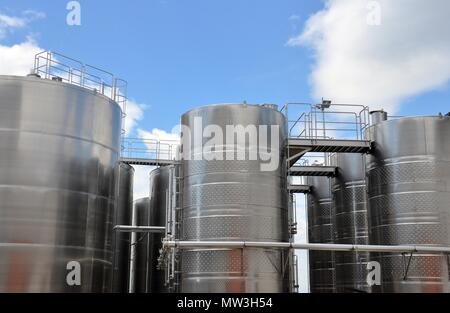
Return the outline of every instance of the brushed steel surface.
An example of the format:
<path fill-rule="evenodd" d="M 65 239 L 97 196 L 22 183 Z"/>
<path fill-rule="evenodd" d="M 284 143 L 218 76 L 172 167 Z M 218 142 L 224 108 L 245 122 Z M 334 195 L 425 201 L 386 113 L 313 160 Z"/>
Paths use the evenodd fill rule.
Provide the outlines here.
<path fill-rule="evenodd" d="M 127 293 L 129 289 L 129 269 L 131 234 L 122 232 L 115 231 L 113 235 L 114 260 L 113 263 L 113 292 L 119 293 Z M 118 201 L 113 225 L 132 225 L 133 195 L 133 186 L 134 168 L 131 166 L 124 163 L 120 163 L 119 174 L 119 186 Z"/>
<path fill-rule="evenodd" d="M 373 153 L 367 160 L 367 172 L 369 187 L 370 244 L 392 245 L 405 244 L 450 246 L 450 238 L 450 117 L 411 117 L 381 122 L 371 127 L 367 133 L 376 142 Z M 404 271 L 409 259 L 398 254 L 373 254 L 372 259 L 381 263 L 382 275 L 382 285 L 373 289 L 378 292 L 449 292 L 449 256 L 425 255 L 413 255 L 407 277 L 404 280 Z"/>
<path fill-rule="evenodd" d="M 279 144 L 274 152 L 279 158 L 279 167 L 274 171 L 262 172 L 260 166 L 261 160 L 188 160 L 182 160 L 184 185 L 182 207 L 182 240 L 192 241 L 203 240 L 207 241 L 230 240 L 272 241 L 277 242 L 288 241 L 287 196 L 284 146 L 286 138 L 286 122 L 283 115 L 269 107 L 250 105 L 213 105 L 192 110 L 182 116 L 182 124 L 194 130 L 194 117 L 203 117 L 203 127 L 213 124 L 219 126 L 226 135 L 226 125 L 241 125 L 245 127 L 249 125 L 279 125 Z M 182 265 L 181 292 L 289 292 L 289 276 L 288 251 L 284 249 L 243 248 L 245 249 L 189 249 L 182 252 Z M 231 146 L 222 145 L 216 146 L 216 151 L 237 151 L 237 145 Z M 182 138 L 182 148 L 184 152 L 187 144 L 186 138 Z M 250 146 L 247 140 L 244 150 L 248 152 Z M 193 146 L 190 153 L 194 153 L 199 147 Z M 203 138 L 203 146 L 210 138 Z M 192 137 L 199 135 L 194 132 Z M 267 137 L 272 140 L 269 133 Z"/>
<path fill-rule="evenodd" d="M 169 200 L 170 168 L 166 167 L 161 167 L 154 170 L 150 173 L 150 222 L 152 226 L 166 226 L 166 211 Z M 150 277 L 151 285 L 149 290 L 153 293 L 158 293 L 167 292 L 165 285 L 165 274 L 164 270 L 157 270 L 159 251 L 162 247 L 162 240 L 164 237 L 164 233 L 157 234 L 155 233 L 150 235 L 150 262 L 151 266 Z"/>
<path fill-rule="evenodd" d="M 132 260 L 134 269 L 132 274 L 133 276 L 133 283 L 132 290 L 136 293 L 146 293 L 150 292 L 151 285 L 150 276 L 151 265 L 150 260 L 150 233 L 136 233 L 132 238 L 132 243 L 133 247 L 132 252 Z M 133 201 L 133 225 L 142 226 L 150 226 L 150 197 L 143 198 Z"/>
<path fill-rule="evenodd" d="M 112 258 L 112 226 L 115 204 L 115 184 L 118 168 L 121 122 L 121 110 L 115 102 L 103 96 L 82 88 L 62 83 L 31 77 L 0 76 L 0 292 L 106 292 L 111 290 Z M 66 283 L 67 263 L 75 260 L 81 264 L 81 286 L 70 286 Z"/>
<path fill-rule="evenodd" d="M 341 244 L 368 245 L 367 194 L 367 190 L 365 176 L 365 155 L 354 154 L 339 153 L 333 156 L 333 161 L 337 168 L 337 173 L 336 177 L 332 179 L 332 188 L 335 219 L 335 244 Z M 335 252 L 335 259 L 336 285 L 336 292 L 370 292 L 372 288 L 366 283 L 367 273 L 367 263 L 369 260 L 369 253 L 365 252 Z"/>
<path fill-rule="evenodd" d="M 335 229 L 334 220 L 333 205 L 330 179 L 326 177 L 308 177 L 307 182 L 311 187 L 311 191 L 307 197 L 308 230 L 309 240 L 310 243 L 334 243 L 334 233 Z M 310 291 L 313 293 L 334 293 L 336 289 L 335 264 L 335 253 L 330 251 L 309 251 L 310 283 Z"/>

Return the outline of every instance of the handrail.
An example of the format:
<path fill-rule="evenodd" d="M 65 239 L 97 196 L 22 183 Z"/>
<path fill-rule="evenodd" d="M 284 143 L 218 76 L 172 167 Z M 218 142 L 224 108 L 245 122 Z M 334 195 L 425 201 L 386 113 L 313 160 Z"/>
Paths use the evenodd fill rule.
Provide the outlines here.
<path fill-rule="evenodd" d="M 39 52 L 35 55 L 34 66 L 34 74 L 38 75 L 46 79 L 52 79 L 56 77 L 67 83 L 98 92 L 114 101 L 121 107 L 122 115 L 122 136 L 125 135 L 125 125 L 127 96 L 127 89 L 128 83 L 123 79 L 117 77 L 109 71 L 104 70 L 92 65 L 86 64 L 73 58 L 57 52 L 47 50 Z M 122 140 L 122 150 L 124 149 Z"/>
<path fill-rule="evenodd" d="M 123 143 L 122 158 L 142 158 L 146 159 L 167 160 L 173 160 L 176 158 L 177 152 L 180 142 L 176 140 L 165 140 L 146 138 L 124 138 Z"/>
<path fill-rule="evenodd" d="M 370 111 L 368 106 L 357 104 L 348 104 L 332 103 L 324 100 L 321 104 L 314 105 L 306 102 L 294 102 L 286 103 L 279 112 L 284 112 L 288 124 L 287 128 L 288 138 L 301 138 L 314 140 L 323 139 L 335 139 L 334 137 L 344 139 L 359 140 L 363 140 L 365 131 L 370 123 Z M 292 109 L 289 107 L 294 106 L 309 106 L 306 108 L 301 108 L 297 118 L 290 118 L 290 113 L 292 116 Z M 287 150 L 288 161 L 291 153 L 289 146 Z M 326 164 L 328 161 L 328 157 L 325 153 L 323 157 Z"/>

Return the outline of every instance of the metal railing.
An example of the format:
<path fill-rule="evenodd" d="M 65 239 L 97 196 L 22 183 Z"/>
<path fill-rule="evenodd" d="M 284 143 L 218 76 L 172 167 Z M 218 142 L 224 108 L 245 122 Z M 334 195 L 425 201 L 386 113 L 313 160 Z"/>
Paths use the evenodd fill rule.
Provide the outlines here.
<path fill-rule="evenodd" d="M 172 160 L 176 159 L 178 149 L 180 142 L 176 140 L 163 140 L 155 139 L 133 138 L 125 138 L 123 142 L 122 158 L 140 159 L 163 160 Z"/>
<path fill-rule="evenodd" d="M 43 51 L 35 55 L 34 68 L 34 73 L 40 75 L 42 78 L 58 80 L 92 90 L 102 94 L 117 102 L 120 102 L 126 99 L 127 87 L 127 82 L 120 78 L 115 77 L 114 74 L 94 66 L 83 63 L 80 61 L 56 52 L 48 51 Z"/>
<path fill-rule="evenodd" d="M 370 116 L 369 107 L 363 105 L 351 104 L 335 104 L 325 101 L 320 104 L 314 104 L 302 102 L 293 102 L 285 104 L 280 111 L 285 114 L 288 124 L 288 134 L 290 138 L 317 139 L 347 139 L 362 140 L 364 137 L 364 130 L 370 125 Z M 291 119 L 292 115 L 296 118 Z"/>
<path fill-rule="evenodd" d="M 120 107 L 122 111 L 122 139 L 125 135 L 125 127 L 128 83 L 124 80 L 114 76 L 114 74 L 94 66 L 86 64 L 78 60 L 56 52 L 50 51 L 43 51 L 35 55 L 34 66 L 33 72 L 42 78 L 52 80 L 60 81 L 88 89 L 99 93 L 115 101 Z"/>
<path fill-rule="evenodd" d="M 370 111 L 368 106 L 353 104 L 334 104 L 329 101 L 324 101 L 320 104 L 313 104 L 305 102 L 293 102 L 287 103 L 281 108 L 280 112 L 286 116 L 287 124 L 287 132 L 289 138 L 315 140 L 321 139 L 330 140 L 337 139 L 364 140 L 364 132 L 370 125 Z M 330 154 L 314 154 L 310 153 L 304 156 L 297 162 L 311 162 L 321 160 L 323 165 L 330 165 Z M 287 157 L 290 161 L 291 153 L 289 146 L 287 152 Z M 292 120 L 290 116 L 296 116 Z"/>

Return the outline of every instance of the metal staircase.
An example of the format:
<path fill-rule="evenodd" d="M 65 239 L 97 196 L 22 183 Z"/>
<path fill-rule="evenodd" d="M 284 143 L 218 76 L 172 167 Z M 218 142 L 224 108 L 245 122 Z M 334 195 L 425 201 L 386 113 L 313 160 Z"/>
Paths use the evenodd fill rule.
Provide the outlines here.
<path fill-rule="evenodd" d="M 334 153 L 369 153 L 372 147 L 372 142 L 363 138 L 364 134 L 370 123 L 370 112 L 367 106 L 347 104 L 333 104 L 329 101 L 322 101 L 322 104 L 296 103 L 288 103 L 281 110 L 286 116 L 288 123 L 288 138 L 286 146 L 287 156 L 287 169 L 289 177 L 300 177 L 315 176 L 334 177 L 338 169 L 330 163 L 330 155 Z M 306 185 L 289 185 L 287 190 L 291 193 L 308 193 L 311 189 Z M 310 166 L 310 159 L 315 159 L 314 163 Z M 290 116 L 295 116 L 295 119 L 290 119 Z"/>

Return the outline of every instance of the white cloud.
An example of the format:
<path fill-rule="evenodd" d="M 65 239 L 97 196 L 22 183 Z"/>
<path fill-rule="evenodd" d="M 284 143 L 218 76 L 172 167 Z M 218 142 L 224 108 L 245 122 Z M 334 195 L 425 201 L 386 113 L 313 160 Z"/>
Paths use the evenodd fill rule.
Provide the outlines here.
<path fill-rule="evenodd" d="M 138 136 L 138 140 L 132 142 L 132 151 L 129 153 L 134 157 L 149 158 L 172 159 L 176 156 L 176 152 L 179 141 L 179 135 L 175 133 L 170 133 L 156 128 L 151 131 L 146 131 L 142 129 L 137 129 Z M 132 166 L 135 168 L 134 185 L 134 199 L 138 199 L 144 197 L 148 197 L 149 193 L 149 173 L 156 167 L 142 166 Z M 158 151 L 158 156 L 156 153 Z"/>
<path fill-rule="evenodd" d="M 301 34 L 289 39 L 287 46 L 306 46 L 313 49 L 315 62 L 310 78 L 313 89 L 312 94 L 315 99 L 323 97 L 330 98 L 335 102 L 363 103 L 374 108 L 384 108 L 394 113 L 403 101 L 409 97 L 444 86 L 450 79 L 450 22 L 447 15 L 450 10 L 450 2 L 446 0 L 425 1 L 419 0 L 384 0 L 372 1 L 350 0 L 327 0 L 324 9 L 309 17 Z M 374 26 L 367 22 L 378 6 L 380 10 L 380 25 Z"/>
<path fill-rule="evenodd" d="M 300 20 L 300 16 L 299 16 L 295 14 L 294 14 L 289 17 L 289 21 L 298 21 Z"/>
<path fill-rule="evenodd" d="M 32 38 L 31 36 L 28 36 L 25 41 L 9 46 L 0 44 L 0 74 L 5 75 L 17 75 L 22 76 L 28 74 L 33 68 L 35 54 L 43 50 L 37 44 Z M 0 40 L 5 38 L 12 30 L 26 27 L 30 23 L 35 20 L 45 18 L 45 13 L 32 10 L 26 10 L 21 13 L 20 16 L 12 16 L 4 14 L 0 11 Z"/>
<path fill-rule="evenodd" d="M 138 129 L 138 133 L 140 138 L 147 139 L 156 140 L 166 142 L 179 142 L 180 138 L 180 137 L 178 133 L 171 132 L 167 132 L 163 130 L 157 128 L 153 128 L 151 132 L 146 131 L 142 129 Z"/>
<path fill-rule="evenodd" d="M 176 158 L 178 146 L 180 141 L 180 137 L 178 133 L 171 132 L 171 133 L 165 131 L 157 128 L 156 128 L 151 131 L 146 131 L 138 128 L 138 137 L 143 140 L 143 142 L 147 149 L 149 150 L 148 157 L 152 158 L 163 159 L 172 159 Z"/>
<path fill-rule="evenodd" d="M 21 16 L 11 16 L 4 14 L 0 12 L 0 39 L 3 39 L 9 32 L 19 28 L 23 28 L 33 21 L 37 19 L 42 19 L 46 17 L 45 13 L 32 10 L 27 10 L 22 12 Z"/>
<path fill-rule="evenodd" d="M 17 28 L 24 27 L 26 24 L 26 22 L 24 18 L 10 16 L 2 14 L 0 14 L 0 27 L 9 28 Z"/>
<path fill-rule="evenodd" d="M 144 166 L 136 165 L 132 165 L 135 170 L 133 184 L 133 194 L 134 200 L 136 200 L 144 197 L 148 197 L 150 188 L 149 185 L 149 174 L 155 167 Z"/>
<path fill-rule="evenodd" d="M 22 12 L 23 16 L 25 16 L 26 21 L 29 22 L 30 22 L 37 19 L 42 19 L 46 18 L 46 14 L 43 12 L 33 10 L 29 9 Z"/>
<path fill-rule="evenodd" d="M 43 50 L 30 38 L 24 42 L 10 46 L 0 45 L 0 75 L 17 75 L 22 76 L 28 74 L 33 69 L 34 63 L 34 58 L 37 53 Z"/>
<path fill-rule="evenodd" d="M 295 205 L 297 220 L 297 233 L 294 237 L 295 242 L 300 243 L 307 243 L 308 241 L 307 235 L 308 231 L 307 226 L 307 218 L 305 200 L 305 195 L 297 194 L 295 196 L 294 194 L 296 207 Z M 298 277 L 299 293 L 305 293 L 309 292 L 309 255 L 308 250 L 295 250 L 295 254 L 298 259 Z M 302 183 L 300 180 L 294 183 Z"/>
<path fill-rule="evenodd" d="M 144 116 L 144 110 L 148 107 L 145 105 L 136 103 L 135 101 L 129 100 L 128 100 L 126 105 L 126 109 L 125 128 L 126 135 L 129 136 L 132 131 L 137 124 Z"/>

